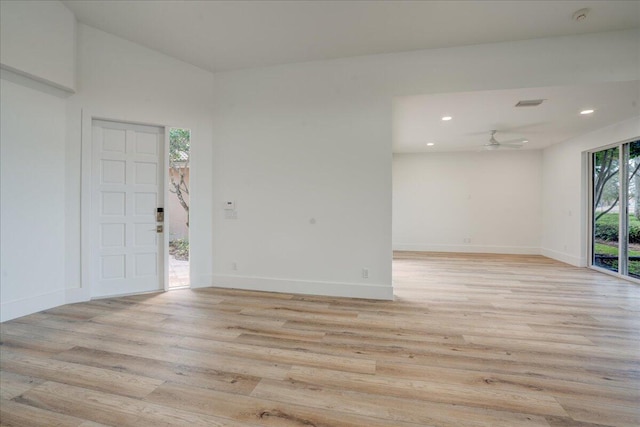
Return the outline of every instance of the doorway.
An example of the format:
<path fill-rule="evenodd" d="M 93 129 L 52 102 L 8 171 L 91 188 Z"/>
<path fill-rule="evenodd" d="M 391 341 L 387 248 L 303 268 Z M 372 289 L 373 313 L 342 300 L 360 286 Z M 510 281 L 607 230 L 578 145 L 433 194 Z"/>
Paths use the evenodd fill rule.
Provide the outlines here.
<path fill-rule="evenodd" d="M 190 286 L 189 247 L 190 162 L 190 153 L 191 133 L 189 129 L 179 128 L 169 128 L 169 164 L 168 177 L 169 243 L 169 276 L 168 285 L 169 289 L 176 289 Z"/>

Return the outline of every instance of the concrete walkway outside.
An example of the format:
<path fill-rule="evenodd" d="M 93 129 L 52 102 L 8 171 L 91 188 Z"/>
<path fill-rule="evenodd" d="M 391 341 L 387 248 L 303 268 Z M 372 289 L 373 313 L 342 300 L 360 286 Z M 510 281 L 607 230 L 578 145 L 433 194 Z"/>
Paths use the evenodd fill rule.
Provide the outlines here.
<path fill-rule="evenodd" d="M 184 287 L 188 287 L 190 285 L 189 270 L 189 260 L 184 261 L 175 259 L 175 257 L 169 254 L 169 289 Z"/>

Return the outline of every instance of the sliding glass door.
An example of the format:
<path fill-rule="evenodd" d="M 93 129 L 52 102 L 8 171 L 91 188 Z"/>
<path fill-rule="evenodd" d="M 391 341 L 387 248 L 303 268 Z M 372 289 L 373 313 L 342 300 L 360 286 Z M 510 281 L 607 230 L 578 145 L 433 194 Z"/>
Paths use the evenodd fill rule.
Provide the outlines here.
<path fill-rule="evenodd" d="M 626 229 L 628 248 L 626 255 L 627 257 L 627 274 L 632 277 L 636 278 L 640 278 L 640 175 L 639 171 L 640 167 L 640 141 L 635 141 L 625 145 L 628 145 L 627 168 L 628 179 L 627 198 L 628 214 L 626 219 L 627 223 Z"/>
<path fill-rule="evenodd" d="M 592 265 L 614 271 L 619 271 L 619 230 L 620 226 L 619 215 L 619 186 L 620 146 L 593 153 L 593 172 L 592 176 L 593 184 L 593 210 L 592 214 L 593 222 L 593 253 Z"/>
<path fill-rule="evenodd" d="M 592 153 L 591 164 L 591 196 L 592 266 L 601 268 L 624 275 L 640 279 L 640 173 L 640 141 L 634 141 Z"/>

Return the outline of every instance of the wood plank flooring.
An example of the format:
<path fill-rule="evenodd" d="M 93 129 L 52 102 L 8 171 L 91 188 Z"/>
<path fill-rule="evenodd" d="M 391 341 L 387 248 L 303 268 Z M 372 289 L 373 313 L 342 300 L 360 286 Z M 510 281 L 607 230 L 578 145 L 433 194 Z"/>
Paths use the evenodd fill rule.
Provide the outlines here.
<path fill-rule="evenodd" d="M 0 354 L 0 425 L 5 426 L 296 426 L 305 427 L 518 426 L 640 426 L 640 286 L 586 269 L 574 268 L 542 257 L 398 252 L 394 258 L 395 301 L 389 302 L 215 289 L 185 290 L 101 300 L 59 307 L 2 324 Z"/>

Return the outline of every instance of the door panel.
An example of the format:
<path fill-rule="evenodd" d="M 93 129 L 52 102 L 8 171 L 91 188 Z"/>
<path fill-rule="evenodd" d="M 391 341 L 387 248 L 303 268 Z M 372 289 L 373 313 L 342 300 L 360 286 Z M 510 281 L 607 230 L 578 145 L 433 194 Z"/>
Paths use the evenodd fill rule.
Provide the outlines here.
<path fill-rule="evenodd" d="M 626 254 L 627 258 L 627 275 L 640 280 L 640 194 L 640 141 L 635 141 L 627 144 L 627 173 L 628 177 L 627 182 L 627 211 L 626 242 L 628 249 Z"/>
<path fill-rule="evenodd" d="M 619 146 L 593 153 L 593 168 L 592 175 L 593 189 L 592 200 L 593 236 L 592 265 L 616 272 L 619 271 L 619 225 L 620 151 Z"/>
<path fill-rule="evenodd" d="M 93 276 L 92 297 L 99 297 L 144 292 L 163 289 L 163 245 L 164 241 L 156 230 L 156 211 L 163 199 L 163 157 L 164 137 L 162 128 L 94 120 L 92 124 L 92 266 Z"/>

